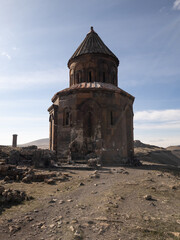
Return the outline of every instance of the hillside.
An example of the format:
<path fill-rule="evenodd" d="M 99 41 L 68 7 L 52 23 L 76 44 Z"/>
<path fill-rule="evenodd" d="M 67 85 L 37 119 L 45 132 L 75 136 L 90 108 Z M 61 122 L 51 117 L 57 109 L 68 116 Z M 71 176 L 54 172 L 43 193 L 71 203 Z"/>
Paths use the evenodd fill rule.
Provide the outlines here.
<path fill-rule="evenodd" d="M 144 162 L 148 162 L 152 164 L 162 164 L 176 166 L 180 166 L 180 147 L 178 146 L 176 146 L 165 148 L 160 147 L 143 143 L 138 140 L 135 140 L 134 145 L 134 151 L 136 156 L 140 161 Z"/>
<path fill-rule="evenodd" d="M 19 145 L 17 146 L 20 147 L 25 147 L 33 145 L 35 145 L 39 148 L 43 148 L 44 149 L 49 148 L 49 138 L 43 138 L 45 139 L 40 139 L 27 143 Z"/>
<path fill-rule="evenodd" d="M 173 154 L 179 158 L 180 158 L 180 146 L 171 146 L 167 148 L 166 149 L 171 151 Z"/>

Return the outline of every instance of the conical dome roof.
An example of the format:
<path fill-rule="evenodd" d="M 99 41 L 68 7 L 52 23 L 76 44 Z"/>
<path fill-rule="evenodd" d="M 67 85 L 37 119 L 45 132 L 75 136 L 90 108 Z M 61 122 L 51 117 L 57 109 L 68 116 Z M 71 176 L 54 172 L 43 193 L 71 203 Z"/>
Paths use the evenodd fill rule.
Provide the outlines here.
<path fill-rule="evenodd" d="M 118 59 L 111 51 L 103 42 L 96 32 L 92 29 L 94 28 L 92 26 L 90 31 L 86 36 L 86 37 L 74 53 L 70 59 L 69 58 L 68 64 L 69 66 L 69 62 L 75 58 L 85 54 L 103 54 L 108 55 L 116 59 L 117 63 L 118 64 L 119 64 L 119 60 Z"/>

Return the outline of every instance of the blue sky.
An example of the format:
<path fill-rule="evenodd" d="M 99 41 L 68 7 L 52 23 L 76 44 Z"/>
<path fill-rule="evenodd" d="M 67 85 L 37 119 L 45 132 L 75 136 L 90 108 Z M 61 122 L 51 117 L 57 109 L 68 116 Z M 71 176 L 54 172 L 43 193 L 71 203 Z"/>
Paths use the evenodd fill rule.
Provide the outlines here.
<path fill-rule="evenodd" d="M 89 31 L 91 25 L 95 29 L 106 45 L 113 51 L 120 61 L 118 77 L 119 81 L 119 87 L 123 89 L 136 97 L 134 104 L 134 117 L 135 139 L 139 139 L 144 142 L 161 146 L 180 145 L 180 0 L 75 0 L 0 0 L 0 121 L 0 144 L 11 144 L 13 132 L 18 134 L 18 143 L 23 143 L 42 138 L 48 137 L 49 132 L 47 108 L 51 105 L 51 98 L 58 91 L 68 86 L 69 79 L 67 64 L 69 59 Z"/>

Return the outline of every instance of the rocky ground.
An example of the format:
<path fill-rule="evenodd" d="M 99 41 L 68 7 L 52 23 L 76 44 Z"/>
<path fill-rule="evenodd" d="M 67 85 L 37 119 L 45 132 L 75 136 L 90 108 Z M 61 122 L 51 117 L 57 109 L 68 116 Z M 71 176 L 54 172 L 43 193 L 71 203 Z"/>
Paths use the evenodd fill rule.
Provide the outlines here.
<path fill-rule="evenodd" d="M 36 169 L 31 166 L 27 167 L 2 165 L 0 176 L 0 240 L 38 240 L 80 240 L 84 239 L 97 240 L 105 239 L 120 240 L 145 240 L 154 239 L 163 240 L 180 239 L 180 172 L 178 167 L 179 161 L 178 157 L 171 159 L 173 152 L 153 146 L 149 147 L 147 145 L 134 148 L 137 156 L 141 159 L 143 165 L 139 167 L 115 166 L 117 167 L 103 167 L 97 170 L 93 170 L 87 167 L 70 166 L 48 169 Z M 4 166 L 8 173 L 8 179 L 3 173 Z M 169 156 L 170 162 L 167 162 Z"/>
<path fill-rule="evenodd" d="M 2 211 L 0 219 L 0 239 L 23 239 L 21 240 L 40 239 L 64 240 L 77 239 L 111 239 L 116 240 L 133 239 L 180 239 L 180 177 L 177 169 L 173 168 L 170 169 L 160 165 L 150 165 L 146 164 L 138 168 L 116 167 L 103 168 L 97 171 L 77 170 L 57 170 L 68 176 L 68 181 L 57 181 L 55 185 L 50 185 L 45 182 L 33 182 L 29 184 L 21 182 L 17 182 L 7 183 L 2 180 L 0 183 L 3 187 L 22 190 L 35 199 L 28 201 L 24 201 L 22 204 L 6 208 Z"/>

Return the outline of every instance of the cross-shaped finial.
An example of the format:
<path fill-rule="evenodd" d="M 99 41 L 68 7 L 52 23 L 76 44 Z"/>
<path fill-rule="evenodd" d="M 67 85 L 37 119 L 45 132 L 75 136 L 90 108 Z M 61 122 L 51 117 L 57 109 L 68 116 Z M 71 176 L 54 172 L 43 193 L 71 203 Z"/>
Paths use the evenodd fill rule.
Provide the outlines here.
<path fill-rule="evenodd" d="M 91 28 L 91 32 L 95 31 L 94 30 L 92 25 Z"/>

